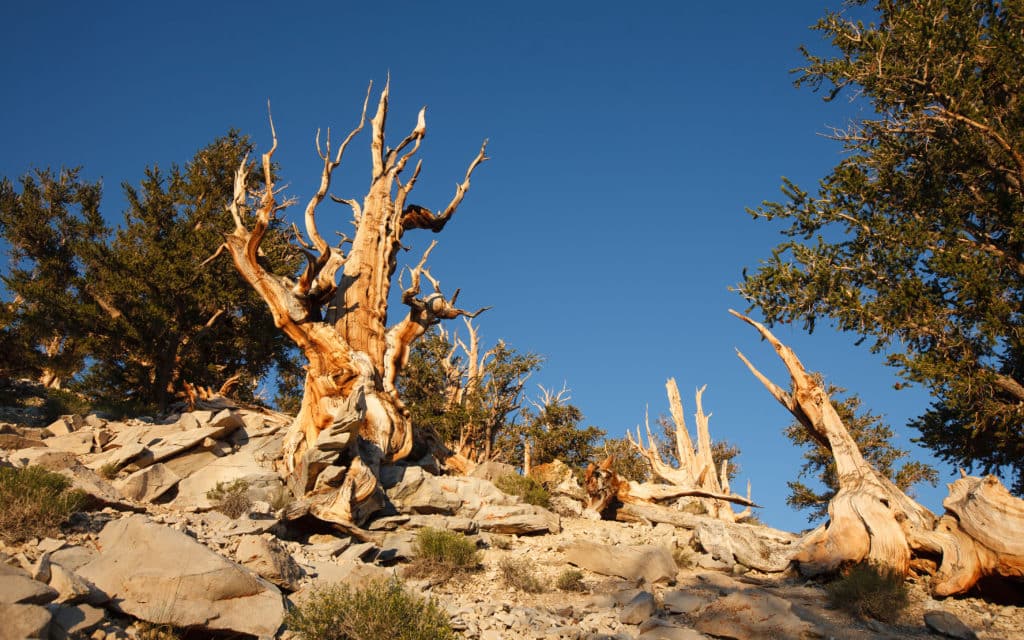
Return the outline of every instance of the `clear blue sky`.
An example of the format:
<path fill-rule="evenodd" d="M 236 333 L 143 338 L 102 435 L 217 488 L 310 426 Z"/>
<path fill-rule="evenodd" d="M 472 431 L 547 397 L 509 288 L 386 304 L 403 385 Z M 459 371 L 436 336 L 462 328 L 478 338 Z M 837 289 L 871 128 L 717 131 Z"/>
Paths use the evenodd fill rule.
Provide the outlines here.
<path fill-rule="evenodd" d="M 545 355 L 544 369 L 532 382 L 572 388 L 572 399 L 592 423 L 617 436 L 640 422 L 648 404 L 653 417 L 667 411 L 664 379 L 677 377 L 690 416 L 693 388 L 705 384 L 713 437 L 741 446 L 739 490 L 749 477 L 764 520 L 775 526 L 799 531 L 806 518 L 785 506 L 786 481 L 796 475 L 800 454 L 780 433 L 790 419 L 734 355 L 738 347 L 781 385 L 788 382 L 771 349 L 726 310 L 746 306 L 729 288 L 780 240 L 776 229 L 750 218 L 744 209 L 778 196 L 781 175 L 809 188 L 840 160 L 840 148 L 820 135 L 856 113 L 856 104 L 824 104 L 818 95 L 791 87 L 790 69 L 800 64 L 799 44 L 825 47 L 809 28 L 832 2 L 589 2 L 347 2 L 7 3 L 0 13 L 6 27 L 0 50 L 5 99 L 0 102 L 0 175 L 15 177 L 34 167 L 83 165 L 86 178 L 105 180 L 105 215 L 117 221 L 124 205 L 119 183 L 140 181 L 145 165 L 187 161 L 195 151 L 232 126 L 252 135 L 263 150 L 269 145 L 265 103 L 270 99 L 280 141 L 278 159 L 289 193 L 305 201 L 319 180 L 313 137 L 319 126 L 343 136 L 356 122 L 367 83 L 392 77 L 391 137 L 406 135 L 421 105 L 428 105 L 423 173 L 411 201 L 433 208 L 444 205 L 485 137 L 493 160 L 478 168 L 470 193 L 431 258 L 432 271 L 449 291 L 461 286 L 464 307 L 494 305 L 478 322 L 486 342 L 503 337 L 512 347 Z M 928 397 L 917 389 L 893 391 L 894 375 L 878 358 L 822 325 L 813 336 L 782 326 L 775 333 L 826 379 L 860 393 L 868 407 L 886 416 L 898 433 L 897 444 L 929 458 L 911 443 L 906 421 L 926 409 Z M 332 192 L 343 197 L 362 197 L 370 177 L 366 135 L 351 146 Z M 323 206 L 320 227 L 346 229 L 351 214 L 337 205 Z M 940 510 L 944 486 L 919 493 L 927 507 Z M 425 238 L 408 236 L 416 258 Z M 943 483 L 952 480 L 951 470 L 940 466 Z"/>

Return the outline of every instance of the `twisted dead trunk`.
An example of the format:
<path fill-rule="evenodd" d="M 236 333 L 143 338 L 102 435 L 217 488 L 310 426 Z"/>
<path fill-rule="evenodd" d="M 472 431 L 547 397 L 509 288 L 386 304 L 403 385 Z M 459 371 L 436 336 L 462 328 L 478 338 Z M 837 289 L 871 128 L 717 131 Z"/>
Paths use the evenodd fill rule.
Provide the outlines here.
<path fill-rule="evenodd" d="M 906 575 L 912 570 L 933 575 L 932 592 L 939 597 L 967 592 L 984 576 L 1021 579 L 1024 575 L 1024 501 L 1010 495 L 996 477 L 964 477 L 949 485 L 950 496 L 943 503 L 946 513 L 940 518 L 908 497 L 887 478 L 867 463 L 830 401 L 820 380 L 807 372 L 793 351 L 778 340 L 764 325 L 734 311 L 730 313 L 751 325 L 773 346 L 791 376 L 791 389 L 783 390 L 758 371 L 742 353 L 737 354 L 777 400 L 786 407 L 815 440 L 829 448 L 835 461 L 839 488 L 829 505 L 829 521 L 806 536 L 790 559 L 806 574 L 830 573 L 847 564 L 869 562 Z"/>
<path fill-rule="evenodd" d="M 389 88 L 385 86 L 371 122 L 372 177 L 364 201 L 331 198 L 352 208 L 355 231 L 349 251 L 329 245 L 317 228 L 316 210 L 328 194 L 333 171 L 340 165 L 346 147 L 365 125 L 369 93 L 358 126 L 349 133 L 332 158 L 329 136 L 323 150 L 317 137 L 317 150 L 323 163 L 320 186 L 306 206 L 304 218 L 306 237 L 294 232 L 308 263 L 297 280 L 267 272 L 260 258 L 260 245 L 275 215 L 293 202 L 278 203 L 270 165 L 277 145 L 276 132 L 271 149 L 262 156 L 264 186 L 258 200 L 251 203 L 245 188 L 248 166 L 244 161 L 236 174 L 234 196 L 230 209 L 236 226 L 224 246 L 241 275 L 264 298 L 278 327 L 302 350 L 309 362 L 302 405 L 285 439 L 283 465 L 293 493 L 304 500 L 310 514 L 341 525 L 358 525 L 381 506 L 382 494 L 377 481 L 378 465 L 407 457 L 414 441 L 409 413 L 396 392 L 395 379 L 407 360 L 410 346 L 433 324 L 460 316 L 476 316 L 454 306 L 458 291 L 448 300 L 424 265 L 435 244 L 431 244 L 418 264 L 410 270 L 410 284 L 401 295 L 409 314 L 394 326 L 388 326 L 388 297 L 404 233 L 411 229 L 442 230 L 464 198 L 474 169 L 486 160 L 484 143 L 446 208 L 438 214 L 406 201 L 419 176 L 420 161 L 404 183 L 400 177 L 412 157 L 417 153 L 426 131 L 423 109 L 413 130 L 392 149 L 384 145 Z M 424 277 L 433 285 L 433 292 L 422 296 L 421 283 Z"/>

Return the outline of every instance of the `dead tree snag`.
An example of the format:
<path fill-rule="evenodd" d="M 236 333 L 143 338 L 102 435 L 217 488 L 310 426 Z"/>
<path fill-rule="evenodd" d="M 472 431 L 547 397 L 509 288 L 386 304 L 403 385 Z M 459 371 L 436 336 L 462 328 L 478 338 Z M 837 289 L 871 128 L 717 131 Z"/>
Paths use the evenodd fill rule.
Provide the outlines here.
<path fill-rule="evenodd" d="M 697 441 L 696 450 L 687 429 L 680 395 L 674 378 L 670 378 L 665 384 L 675 431 L 675 449 L 679 467 L 675 468 L 664 462 L 650 428 L 649 420 L 645 419 L 647 442 L 645 447 L 638 426 L 636 440 L 627 430 L 627 437 L 630 443 L 648 462 L 655 477 L 671 486 L 696 492 L 708 515 L 712 517 L 732 522 L 751 514 L 750 487 L 748 482 L 746 501 L 747 508 L 740 514 L 735 514 L 729 503 L 742 498 L 731 494 L 728 477 L 728 460 L 724 461 L 718 470 L 713 459 L 709 423 L 711 415 L 704 412 L 702 398 L 706 385 L 696 391 L 696 409 Z M 660 485 L 637 485 L 631 482 L 631 492 L 635 498 L 640 499 L 651 494 L 650 489 Z"/>
<path fill-rule="evenodd" d="M 870 562 L 907 574 L 912 571 L 933 575 L 932 592 L 939 597 L 967 592 L 985 576 L 1019 579 L 1024 575 L 1024 543 L 1019 532 L 1024 531 L 1024 501 L 1010 495 L 995 476 L 980 478 L 965 476 L 949 485 L 950 494 L 943 503 L 946 513 L 940 518 L 909 498 L 888 479 L 868 464 L 835 410 L 820 380 L 807 372 L 793 351 L 778 340 L 764 325 L 734 311 L 730 313 L 751 325 L 773 346 L 790 374 L 791 388 L 787 392 L 766 378 L 741 352 L 739 356 L 776 399 L 793 414 L 810 435 L 831 450 L 836 466 L 839 489 L 829 504 L 829 521 L 805 536 L 791 559 L 804 574 L 830 573 L 847 564 Z"/>
<path fill-rule="evenodd" d="M 455 307 L 458 290 L 448 299 L 425 266 L 434 243 L 408 274 L 410 283 L 400 298 L 409 311 L 404 319 L 388 327 L 388 298 L 404 233 L 414 228 L 441 232 L 465 197 L 474 170 L 486 159 L 484 142 L 447 206 L 438 212 L 407 202 L 422 165 L 419 160 L 403 183 L 402 174 L 419 149 L 426 132 L 424 110 L 420 111 L 414 129 L 393 148 L 385 146 L 385 122 L 388 109 L 389 87 L 385 85 L 370 123 L 372 170 L 370 186 L 362 202 L 332 197 L 352 209 L 355 232 L 348 250 L 328 244 L 318 228 L 317 210 L 328 194 L 332 176 L 350 142 L 364 128 L 370 95 L 368 90 L 360 121 L 332 154 L 330 134 L 322 148 L 318 132 L 316 146 L 323 165 L 319 187 L 306 206 L 304 215 L 305 237 L 295 233 L 308 262 L 297 280 L 268 272 L 260 259 L 260 244 L 275 215 L 293 202 L 278 202 L 270 164 L 278 142 L 271 122 L 273 145 L 262 157 L 264 188 L 251 198 L 245 187 L 249 166 L 243 161 L 236 174 L 233 200 L 229 208 L 236 226 L 224 244 L 240 274 L 265 300 L 277 325 L 301 349 L 309 361 L 302 405 L 285 439 L 283 465 L 293 492 L 307 501 L 309 512 L 321 519 L 343 525 L 358 525 L 380 506 L 382 494 L 377 481 L 378 465 L 406 457 L 412 448 L 413 436 L 408 412 L 395 390 L 395 379 L 407 360 L 410 345 L 432 325 L 444 319 L 477 315 Z M 422 280 L 428 281 L 433 290 L 423 293 Z"/>

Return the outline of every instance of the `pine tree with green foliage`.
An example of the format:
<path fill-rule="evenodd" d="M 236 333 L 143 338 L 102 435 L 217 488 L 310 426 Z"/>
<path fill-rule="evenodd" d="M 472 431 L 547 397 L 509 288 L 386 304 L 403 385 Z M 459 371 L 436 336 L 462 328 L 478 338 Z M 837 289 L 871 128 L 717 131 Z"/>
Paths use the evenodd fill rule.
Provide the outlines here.
<path fill-rule="evenodd" d="M 552 462 L 557 459 L 574 469 L 583 469 L 600 454 L 599 444 L 607 433 L 596 426 L 580 426 L 585 416 L 578 407 L 569 403 L 568 390 L 564 388 L 558 393 L 542 388 L 541 398 L 533 403 L 533 409 L 526 411 L 520 441 L 516 448 L 520 452 L 516 460 L 523 460 L 526 446 L 530 448 L 530 464 L 534 466 Z"/>
<path fill-rule="evenodd" d="M 267 374 L 273 364 L 286 358 L 285 344 L 263 303 L 225 260 L 203 262 L 217 251 L 230 224 L 223 205 L 231 199 L 235 169 L 253 148 L 247 137 L 233 131 L 203 148 L 184 166 L 173 165 L 166 171 L 151 166 L 139 187 L 123 184 L 128 204 L 121 227 L 110 229 L 99 212 L 100 185 L 81 182 L 77 171 L 39 172 L 22 179 L 19 194 L 6 179 L 0 186 L 0 231 L 11 247 L 12 270 L 3 279 L 14 298 L 3 330 L 19 344 L 31 345 L 39 374 L 55 369 L 62 377 L 77 376 L 75 386 L 99 404 L 164 409 L 185 384 L 217 388 L 229 378 L 238 377 L 237 395 L 250 400 L 256 382 Z M 278 226 L 263 245 L 264 259 L 277 264 L 298 265 Z"/>
<path fill-rule="evenodd" d="M 783 232 L 787 237 L 755 271 L 746 273 L 738 289 L 769 324 L 800 322 L 811 332 L 822 319 L 869 342 L 872 351 L 883 353 L 906 381 L 927 387 L 936 401 L 913 425 L 921 432 L 920 441 L 949 463 L 988 472 L 1012 470 L 1016 492 L 1024 489 L 1024 141 L 1024 7 L 1018 2 L 960 0 L 887 0 L 874 3 L 872 23 L 848 19 L 843 13 L 829 13 L 814 27 L 832 44 L 831 53 L 821 56 L 803 49 L 807 64 L 797 71 L 796 85 L 824 91 L 826 101 L 851 95 L 867 107 L 862 119 L 832 133 L 844 150 L 843 158 L 812 194 L 785 180 L 783 202 L 768 202 L 750 213 L 756 218 L 788 224 Z M 852 2 L 849 9 L 860 14 L 867 2 Z"/>

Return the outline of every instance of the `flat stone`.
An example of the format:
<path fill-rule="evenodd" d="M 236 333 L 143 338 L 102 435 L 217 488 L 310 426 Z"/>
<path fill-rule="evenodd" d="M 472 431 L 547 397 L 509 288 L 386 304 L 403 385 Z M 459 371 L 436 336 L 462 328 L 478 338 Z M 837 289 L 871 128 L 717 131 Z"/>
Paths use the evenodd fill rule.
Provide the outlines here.
<path fill-rule="evenodd" d="M 162 463 L 169 470 L 181 478 L 186 478 L 218 459 L 219 457 L 211 451 L 203 450 L 191 450 Z"/>
<path fill-rule="evenodd" d="M 659 582 L 674 582 L 678 569 L 671 554 L 667 548 L 653 545 L 627 546 L 621 545 L 607 545 L 584 541 L 577 541 L 567 546 L 565 550 L 566 560 L 572 564 L 603 575 L 617 576 L 630 580 L 642 579 L 648 584 Z"/>
<path fill-rule="evenodd" d="M 31 604 L 42 605 L 52 601 L 58 597 L 58 592 L 45 584 L 32 579 L 24 570 L 0 563 L 0 603 L 11 604 Z"/>
<path fill-rule="evenodd" d="M 647 591 L 641 591 L 626 604 L 618 616 L 621 623 L 628 624 L 639 624 L 649 619 L 655 613 L 656 605 L 655 599 L 653 594 Z"/>
<path fill-rule="evenodd" d="M 681 627 L 665 624 L 654 626 L 640 633 L 637 640 L 710 640 L 707 636 L 691 628 Z"/>
<path fill-rule="evenodd" d="M 675 590 L 664 593 L 662 597 L 663 605 L 668 612 L 674 614 L 691 614 L 709 603 L 710 599 L 701 596 L 691 592 L 680 590 Z"/>
<path fill-rule="evenodd" d="M 802 619 L 793 612 L 791 602 L 761 591 L 749 590 L 729 594 L 716 600 L 701 612 L 695 626 L 697 630 L 707 635 L 733 638 L 737 640 L 758 640 L 764 638 L 788 638 L 827 637 L 816 626 Z"/>
<path fill-rule="evenodd" d="M 75 571 L 82 566 L 95 559 L 98 554 L 95 550 L 80 546 L 70 546 L 53 552 L 50 556 L 50 560 L 51 564 L 57 564 L 71 571 Z"/>
<path fill-rule="evenodd" d="M 262 536 L 246 535 L 241 538 L 235 554 L 236 560 L 259 575 L 274 583 L 291 591 L 298 588 L 298 584 L 303 575 L 301 568 L 296 564 L 294 560 L 274 537 L 267 535 Z"/>
<path fill-rule="evenodd" d="M 178 483 L 182 478 L 172 471 L 164 463 L 158 463 L 151 466 L 141 469 L 118 481 L 114 482 L 114 486 L 124 497 L 141 502 L 151 502 L 157 499 Z"/>
<path fill-rule="evenodd" d="M 44 446 L 17 450 L 9 453 L 9 461 L 16 467 L 38 466 L 51 471 L 57 471 L 70 465 L 77 464 L 77 459 L 75 455 L 69 452 L 50 449 Z"/>
<path fill-rule="evenodd" d="M 927 627 L 934 632 L 941 635 L 962 640 L 977 640 L 977 634 L 952 613 L 940 610 L 927 611 L 924 615 L 924 621 Z"/>
<path fill-rule="evenodd" d="M 17 434 L 9 433 L 4 433 L 0 435 L 0 449 L 7 450 L 16 450 L 42 447 L 46 447 L 45 441 L 31 438 L 27 438 Z"/>
<path fill-rule="evenodd" d="M 75 573 L 58 564 L 51 564 L 51 574 L 49 586 L 57 591 L 59 595 L 56 601 L 66 603 L 75 603 L 93 599 L 103 600 L 89 583 Z"/>
<path fill-rule="evenodd" d="M 84 455 L 92 452 L 94 443 L 94 435 L 91 429 L 85 429 L 50 438 L 44 441 L 45 446 L 53 449 L 71 452 L 77 455 Z"/>
<path fill-rule="evenodd" d="M 216 459 L 178 483 L 178 494 L 171 503 L 175 508 L 192 507 L 208 510 L 214 506 L 206 494 L 220 483 L 231 483 L 240 480 L 248 484 L 250 497 L 260 499 L 282 489 L 283 485 L 279 476 L 274 470 L 265 467 L 257 462 L 252 451 L 242 451 Z"/>
<path fill-rule="evenodd" d="M 49 638 L 52 617 L 50 612 L 45 608 L 41 606 L 22 604 L 0 603 L 0 631 L 0 640 L 23 640 L 27 638 L 45 640 Z"/>
<path fill-rule="evenodd" d="M 477 512 L 473 518 L 480 530 L 484 531 L 507 534 L 520 534 L 557 533 L 561 531 L 560 519 L 558 515 L 539 506 L 522 503 L 511 505 L 485 505 Z"/>
<path fill-rule="evenodd" d="M 102 550 L 98 558 L 80 569 L 79 574 L 110 596 L 113 605 L 125 613 L 158 624 L 237 632 L 259 636 L 273 636 L 284 616 L 282 597 L 277 588 L 240 565 L 222 557 L 183 533 L 148 521 L 145 516 L 136 515 L 107 523 L 99 536 L 99 545 Z"/>
<path fill-rule="evenodd" d="M 82 417 L 77 415 L 66 415 L 60 417 L 45 428 L 55 436 L 65 435 L 74 432 L 86 425 Z"/>
<path fill-rule="evenodd" d="M 79 604 L 75 605 L 49 605 L 48 609 L 52 615 L 52 623 L 70 637 L 81 637 L 103 622 L 105 618 L 105 610 L 86 604 Z"/>

